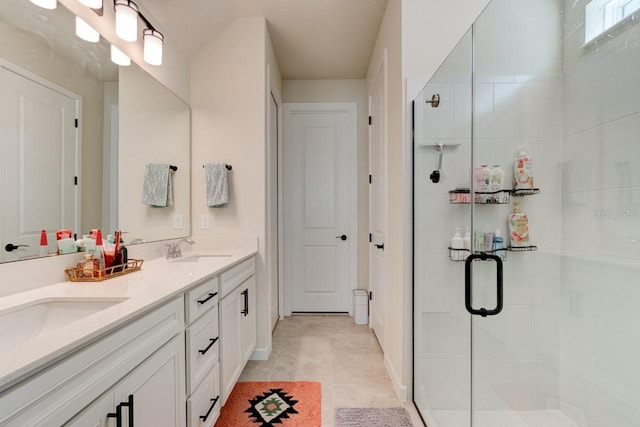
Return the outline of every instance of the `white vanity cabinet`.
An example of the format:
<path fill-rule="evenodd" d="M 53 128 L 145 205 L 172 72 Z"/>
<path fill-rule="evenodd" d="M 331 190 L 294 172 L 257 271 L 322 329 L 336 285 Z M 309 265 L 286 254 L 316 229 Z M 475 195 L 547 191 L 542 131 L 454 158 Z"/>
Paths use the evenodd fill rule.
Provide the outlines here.
<path fill-rule="evenodd" d="M 221 274 L 220 324 L 221 350 L 221 393 L 222 405 L 224 405 L 240 375 L 256 346 L 256 292 L 255 269 L 255 258 L 252 257 Z"/>
<path fill-rule="evenodd" d="M 190 427 L 212 426 L 218 418 L 221 406 L 219 388 L 219 376 L 220 340 L 218 324 L 218 301 L 219 279 L 217 276 L 208 280 L 186 293 L 186 319 L 185 342 L 186 356 L 187 424 Z"/>
<path fill-rule="evenodd" d="M 111 426 L 116 425 L 115 418 L 119 412 L 123 425 L 131 427 L 153 425 L 185 426 L 184 337 L 184 302 L 182 295 L 147 314 L 126 324 L 108 335 L 62 359 L 53 365 L 17 384 L 0 395 L 0 426 Z M 133 414 L 134 424 L 128 422 L 129 414 Z M 133 407 L 123 405 L 128 404 L 133 400 Z"/>

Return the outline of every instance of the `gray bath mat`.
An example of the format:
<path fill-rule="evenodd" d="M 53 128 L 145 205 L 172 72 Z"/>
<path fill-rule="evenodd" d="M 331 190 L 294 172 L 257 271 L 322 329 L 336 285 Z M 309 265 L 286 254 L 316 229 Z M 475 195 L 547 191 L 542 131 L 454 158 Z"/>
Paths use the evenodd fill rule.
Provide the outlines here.
<path fill-rule="evenodd" d="M 413 427 L 410 416 L 406 409 L 401 407 L 395 407 L 391 408 L 339 408 L 335 410 L 335 427 Z"/>

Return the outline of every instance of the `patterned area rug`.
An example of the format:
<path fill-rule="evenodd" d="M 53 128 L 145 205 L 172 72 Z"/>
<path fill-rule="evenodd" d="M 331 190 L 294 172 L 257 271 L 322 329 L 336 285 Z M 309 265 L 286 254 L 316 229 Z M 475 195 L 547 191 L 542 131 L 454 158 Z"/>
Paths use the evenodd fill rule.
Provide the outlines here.
<path fill-rule="evenodd" d="M 321 427 L 321 387 L 319 382 L 237 382 L 214 427 Z"/>
<path fill-rule="evenodd" d="M 338 408 L 335 412 L 335 427 L 414 427 L 409 414 L 405 408 L 397 407 L 392 408 Z"/>

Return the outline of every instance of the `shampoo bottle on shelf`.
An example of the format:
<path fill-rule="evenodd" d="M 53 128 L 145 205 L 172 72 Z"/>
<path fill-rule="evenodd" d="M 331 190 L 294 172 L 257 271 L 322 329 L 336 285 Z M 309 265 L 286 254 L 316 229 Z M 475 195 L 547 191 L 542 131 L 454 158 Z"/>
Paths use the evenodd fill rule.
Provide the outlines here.
<path fill-rule="evenodd" d="M 513 203 L 514 206 L 513 213 L 508 216 L 508 223 L 510 239 L 510 245 L 513 247 L 521 247 L 529 245 L 529 241 L 528 218 L 526 214 L 522 213 L 519 207 L 519 202 L 515 201 Z"/>
<path fill-rule="evenodd" d="M 503 183 L 505 174 L 503 169 L 501 169 L 499 165 L 494 165 L 491 170 L 491 174 L 490 191 L 495 192 L 502 190 Z"/>
<path fill-rule="evenodd" d="M 505 260 L 504 241 L 500 229 L 496 229 L 493 238 L 493 246 L 492 250 L 493 250 L 495 255 L 499 256 L 503 261 Z"/>
<path fill-rule="evenodd" d="M 464 244 L 462 236 L 461 237 L 459 228 L 456 228 L 455 233 L 451 240 L 451 247 L 450 256 L 452 260 L 459 261 L 464 259 Z"/>
<path fill-rule="evenodd" d="M 533 161 L 523 149 L 518 154 L 514 162 L 514 189 L 534 189 L 532 171 Z"/>

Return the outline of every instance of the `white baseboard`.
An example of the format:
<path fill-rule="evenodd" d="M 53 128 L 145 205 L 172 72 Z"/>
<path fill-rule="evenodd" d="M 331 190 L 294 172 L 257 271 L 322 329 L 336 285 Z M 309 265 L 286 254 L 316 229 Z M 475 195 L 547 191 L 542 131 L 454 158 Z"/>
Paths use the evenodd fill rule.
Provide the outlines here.
<path fill-rule="evenodd" d="M 250 360 L 261 360 L 265 361 L 269 359 L 270 354 L 272 350 L 271 344 L 266 348 L 255 348 L 250 358 Z"/>
<path fill-rule="evenodd" d="M 391 380 L 393 386 L 400 401 L 405 403 L 407 400 L 407 386 L 402 384 L 399 377 L 396 372 L 385 353 L 384 360 L 384 364 L 387 371 Z"/>

